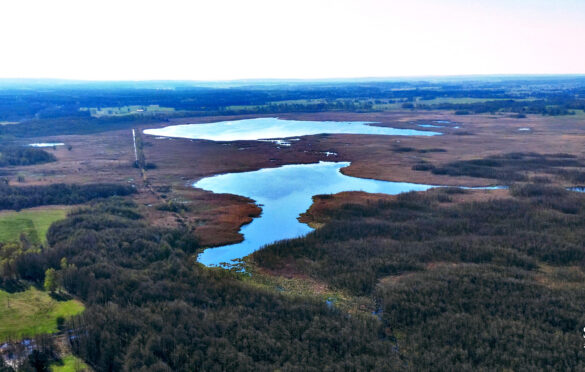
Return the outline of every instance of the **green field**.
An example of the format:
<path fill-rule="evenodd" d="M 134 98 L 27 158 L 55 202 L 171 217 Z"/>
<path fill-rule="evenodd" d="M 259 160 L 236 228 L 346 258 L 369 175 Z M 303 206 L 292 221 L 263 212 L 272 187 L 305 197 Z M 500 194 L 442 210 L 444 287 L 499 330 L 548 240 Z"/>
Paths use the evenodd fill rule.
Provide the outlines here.
<path fill-rule="evenodd" d="M 89 367 L 80 359 L 72 355 L 69 355 L 65 357 L 64 356 L 62 365 L 51 365 L 50 370 L 52 372 L 71 372 L 90 371 Z"/>
<path fill-rule="evenodd" d="M 80 313 L 84 310 L 83 304 L 77 300 L 61 301 L 57 301 L 50 297 L 47 293 L 32 287 L 27 290 L 22 292 L 10 293 L 0 290 L 0 341 L 6 340 L 10 338 L 17 339 L 38 334 L 48 334 L 57 332 L 57 319 L 61 317 L 67 318 Z"/>
<path fill-rule="evenodd" d="M 124 116 L 129 115 L 149 115 L 161 113 L 170 113 L 175 111 L 174 108 L 165 107 L 161 107 L 158 105 L 148 105 L 144 106 L 134 105 L 129 106 L 113 107 L 93 108 L 85 107 L 78 109 L 81 111 L 89 111 L 92 117 Z"/>
<path fill-rule="evenodd" d="M 17 212 L 4 212 L 0 213 L 0 242 L 11 242 L 18 241 L 21 233 L 25 233 L 32 243 L 39 244 L 46 242 L 46 234 L 51 224 L 54 222 L 65 218 L 67 213 L 68 209 L 64 208 L 45 208 L 43 209 L 30 209 Z"/>

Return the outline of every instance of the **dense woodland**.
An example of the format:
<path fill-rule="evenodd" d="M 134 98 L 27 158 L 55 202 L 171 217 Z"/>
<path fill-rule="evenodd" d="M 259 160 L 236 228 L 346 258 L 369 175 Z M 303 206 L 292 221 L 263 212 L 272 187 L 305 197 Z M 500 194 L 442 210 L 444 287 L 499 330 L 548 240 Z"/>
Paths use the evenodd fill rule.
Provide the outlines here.
<path fill-rule="evenodd" d="M 454 189 L 437 190 L 429 193 L 409 193 L 398 196 L 395 201 L 374 203 L 363 205 L 347 204 L 338 209 L 328 211 L 323 218 L 328 224 L 304 238 L 278 243 L 256 252 L 253 257 L 257 264 L 272 269 L 292 264 L 298 271 L 356 295 L 375 296 L 378 300 L 380 317 L 389 338 L 396 341 L 403 357 L 417 370 L 582 370 L 585 366 L 582 356 L 582 338 L 579 332 L 585 323 L 585 194 L 533 184 L 514 187 L 511 191 L 517 198 L 449 205 L 454 193 L 471 192 Z"/>
<path fill-rule="evenodd" d="M 159 371 L 220 370 L 495 370 L 584 370 L 580 330 L 585 321 L 585 246 L 585 194 L 539 184 L 514 186 L 508 199 L 460 204 L 449 202 L 462 193 L 474 192 L 451 188 L 399 195 L 394 201 L 371 202 L 366 205 L 346 204 L 323 215 L 326 225 L 305 237 L 272 245 L 252 255 L 257 265 L 273 269 L 292 264 L 296 270 L 348 293 L 374 297 L 379 307 L 375 314 L 351 316 L 324 303 L 304 297 L 293 298 L 246 284 L 237 273 L 221 269 L 207 269 L 194 262 L 199 245 L 190 232 L 149 227 L 133 203 L 119 199 L 100 201 L 72 212 L 67 219 L 54 224 L 47 235 L 51 247 L 17 256 L 5 284 L 20 280 L 42 284 L 47 269 L 55 268 L 62 287 L 87 305 L 85 313 L 66 324 L 74 352 L 98 370 Z"/>
<path fill-rule="evenodd" d="M 130 186 L 115 184 L 88 184 L 84 185 L 66 184 L 56 184 L 37 186 L 11 186 L 4 182 L 0 184 L 0 209 L 9 209 L 18 210 L 38 206 L 63 204 L 68 205 L 84 203 L 94 199 L 115 196 L 123 196 L 131 194 L 135 192 L 134 188 Z"/>
<path fill-rule="evenodd" d="M 424 171 L 430 171 L 435 174 L 454 176 L 464 176 L 495 179 L 505 183 L 531 180 L 531 174 L 537 173 L 549 175 L 574 184 L 585 183 L 585 174 L 582 170 L 585 165 L 585 160 L 570 154 L 509 153 L 480 159 L 458 161 L 436 166 L 428 162 L 423 162 L 413 166 L 413 170 Z M 550 183 L 550 178 L 538 176 L 532 178 L 536 183 Z"/>
<path fill-rule="evenodd" d="M 258 371 L 291 370 L 315 371 L 328 370 L 383 370 L 400 367 L 404 363 L 393 342 L 381 334 L 381 323 L 373 317 L 353 318 L 320 302 L 304 298 L 290 298 L 245 284 L 238 279 L 238 275 L 221 269 L 209 270 L 196 263 L 193 255 L 199 247 L 189 232 L 154 228 L 146 225 L 134 204 L 119 199 L 100 203 L 73 212 L 66 220 L 53 224 L 48 235 L 51 248 L 20 256 L 16 261 L 18 279 L 42 283 L 47 268 L 55 268 L 65 289 L 82 300 L 88 306 L 84 314 L 67 324 L 74 352 L 99 371 L 191 371 L 254 370 Z M 68 264 L 62 264 L 64 256 Z"/>
<path fill-rule="evenodd" d="M 0 167 L 13 166 L 22 166 L 52 162 L 57 161 L 54 155 L 42 149 L 22 146 L 0 146 Z"/>

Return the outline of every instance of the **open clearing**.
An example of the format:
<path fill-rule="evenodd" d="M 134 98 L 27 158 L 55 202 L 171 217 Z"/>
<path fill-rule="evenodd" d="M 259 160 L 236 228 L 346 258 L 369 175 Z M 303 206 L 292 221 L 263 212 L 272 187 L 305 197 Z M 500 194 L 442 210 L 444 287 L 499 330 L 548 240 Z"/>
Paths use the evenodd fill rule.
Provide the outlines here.
<path fill-rule="evenodd" d="M 48 294 L 31 286 L 28 290 L 21 292 L 10 293 L 0 290 L 0 341 L 10 339 L 18 339 L 29 336 L 54 333 L 58 331 L 57 326 L 57 318 L 67 318 L 80 313 L 84 310 L 83 304 L 77 300 L 57 301 L 52 298 Z"/>
<path fill-rule="evenodd" d="M 89 367 L 80 359 L 72 355 L 67 355 L 69 356 L 63 357 L 63 365 L 56 365 L 58 364 L 51 365 L 50 370 L 52 372 L 69 372 L 90 371 Z"/>
<path fill-rule="evenodd" d="M 18 212 L 12 211 L 0 213 L 0 242 L 9 242 L 18 241 L 21 233 L 24 233 L 33 244 L 42 244 L 46 243 L 46 234 L 51 224 L 56 221 L 64 219 L 69 208 L 65 207 L 54 207 L 48 208 L 35 208 L 23 210 Z"/>

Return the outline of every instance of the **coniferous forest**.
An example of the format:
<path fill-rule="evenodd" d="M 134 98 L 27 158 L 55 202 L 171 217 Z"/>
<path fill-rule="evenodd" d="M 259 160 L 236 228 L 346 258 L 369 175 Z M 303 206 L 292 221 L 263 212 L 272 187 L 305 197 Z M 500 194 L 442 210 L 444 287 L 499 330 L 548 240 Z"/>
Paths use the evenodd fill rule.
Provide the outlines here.
<path fill-rule="evenodd" d="M 88 309 L 65 325 L 74 352 L 98 370 L 318 370 L 326 366 L 331 370 L 490 370 L 494 369 L 531 370 L 560 366 L 572 371 L 585 367 L 574 347 L 582 341 L 576 331 L 583 320 L 583 274 L 577 269 L 585 260 L 583 245 L 585 195 L 552 188 L 527 186 L 512 190 L 519 198 L 449 206 L 448 196 L 466 191 L 448 189 L 400 195 L 395 201 L 357 205 L 348 204 L 327 213 L 328 224 L 304 238 L 275 244 L 257 252 L 252 258 L 260 266 L 275 269 L 284 262 L 294 262 L 299 271 L 356 295 L 375 296 L 378 306 L 375 316 L 353 316 L 314 300 L 288 297 L 242 282 L 240 273 L 221 269 L 206 269 L 193 260 L 199 245 L 189 232 L 149 227 L 132 202 L 115 199 L 96 202 L 72 212 L 68 218 L 51 226 L 48 236 L 50 249 L 18 256 L 13 264 L 12 277 L 42 284 L 47 268 L 56 268 L 65 290 L 85 302 Z M 396 280 L 379 281 L 386 276 Z"/>
<path fill-rule="evenodd" d="M 577 268 L 585 263 L 584 237 L 585 195 L 561 189 L 529 184 L 511 189 L 518 199 L 477 202 L 449 206 L 449 198 L 455 190 L 446 189 L 427 195 L 416 193 L 400 195 L 396 201 L 358 205 L 346 204 L 338 209 L 327 211 L 328 224 L 305 238 L 275 244 L 255 253 L 254 258 L 262 267 L 275 268 L 292 261 L 298 270 L 356 294 L 375 296 L 379 302 L 379 312 L 384 334 L 398 345 L 415 369 L 432 370 L 491 370 L 496 369 L 525 370 L 546 370 L 554 366 L 567 370 L 581 370 L 584 364 L 574 346 L 581 343 L 579 327 L 584 320 L 582 311 L 584 275 Z"/>

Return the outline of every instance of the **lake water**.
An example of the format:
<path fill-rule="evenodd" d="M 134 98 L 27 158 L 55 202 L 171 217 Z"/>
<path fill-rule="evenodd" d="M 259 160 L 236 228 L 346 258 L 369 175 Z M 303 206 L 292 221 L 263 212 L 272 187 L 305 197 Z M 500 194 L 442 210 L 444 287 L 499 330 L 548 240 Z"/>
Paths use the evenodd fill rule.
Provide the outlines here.
<path fill-rule="evenodd" d="M 401 129 L 375 126 L 373 122 L 349 121 L 342 122 L 334 121 L 309 121 L 287 120 L 276 118 L 257 118 L 201 124 L 193 124 L 177 125 L 160 128 L 143 130 L 145 134 L 157 136 L 194 139 L 202 139 L 216 141 L 229 141 L 248 140 L 277 139 L 319 134 L 361 134 L 407 136 L 431 136 L 443 134 L 438 132 L 408 129 Z"/>
<path fill-rule="evenodd" d="M 419 127 L 428 128 L 443 128 L 445 127 L 441 125 L 427 124 L 418 124 Z"/>
<path fill-rule="evenodd" d="M 240 230 L 244 237 L 244 241 L 240 243 L 207 249 L 199 255 L 198 261 L 207 266 L 216 266 L 245 257 L 263 246 L 280 240 L 294 238 L 305 235 L 313 230 L 307 225 L 298 221 L 299 215 L 307 210 L 312 205 L 312 196 L 320 194 L 333 194 L 345 191 L 362 191 L 373 193 L 397 194 L 410 191 L 423 191 L 435 186 L 409 183 L 380 181 L 347 176 L 340 173 L 341 168 L 349 166 L 350 162 L 322 162 L 314 164 L 288 165 L 277 168 L 269 168 L 256 171 L 224 174 L 205 178 L 193 184 L 195 187 L 219 193 L 227 193 L 245 196 L 254 200 L 262 207 L 262 214 Z"/>
<path fill-rule="evenodd" d="M 262 207 L 262 215 L 240 229 L 245 239 L 241 243 L 208 249 L 199 255 L 198 261 L 208 266 L 217 266 L 246 256 L 265 245 L 281 240 L 299 237 L 313 230 L 307 225 L 299 222 L 297 218 L 311 206 L 313 195 L 338 193 L 344 191 L 363 191 L 373 193 L 397 194 L 402 192 L 426 190 L 434 186 L 407 183 L 389 182 L 351 177 L 341 174 L 339 170 L 350 163 L 321 162 L 317 164 L 292 165 L 249 172 L 226 174 L 205 178 L 197 182 L 192 186 L 218 193 L 228 193 L 249 197 Z M 168 137 L 222 141 L 255 140 L 269 140 L 279 146 L 289 146 L 301 136 L 321 134 L 358 134 L 404 136 L 435 136 L 443 133 L 431 131 L 374 126 L 375 122 L 349 121 L 309 121 L 287 120 L 275 118 L 257 118 L 201 124 L 174 125 L 162 128 L 144 130 L 145 134 L 161 137 Z M 326 152 L 327 156 L 337 156 L 335 152 Z"/>
<path fill-rule="evenodd" d="M 28 146 L 42 148 L 49 147 L 62 146 L 65 144 L 63 143 L 32 143 Z"/>

